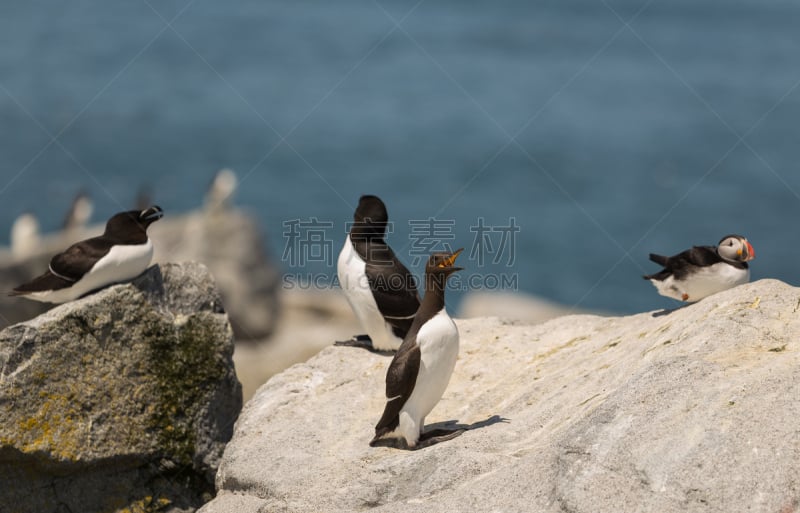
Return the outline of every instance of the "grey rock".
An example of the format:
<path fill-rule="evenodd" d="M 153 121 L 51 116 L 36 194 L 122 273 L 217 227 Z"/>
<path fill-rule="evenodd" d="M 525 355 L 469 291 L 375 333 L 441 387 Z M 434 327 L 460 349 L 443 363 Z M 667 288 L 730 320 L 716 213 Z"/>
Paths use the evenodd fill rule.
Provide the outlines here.
<path fill-rule="evenodd" d="M 167 217 L 152 225 L 149 231 L 154 241 L 155 251 L 154 262 L 165 262 L 198 261 L 206 265 L 214 276 L 236 337 L 237 341 L 261 339 L 270 335 L 275 328 L 279 311 L 280 271 L 269 255 L 259 225 L 253 217 L 238 209 L 218 209 L 211 211 L 197 211 L 186 215 Z"/>
<path fill-rule="evenodd" d="M 113 286 L 79 300 L 62 305 L 28 322 L 16 324 L 0 332 L 0 483 L 0 504 L 3 512 L 27 512 L 192 511 L 210 497 L 215 473 L 241 407 L 241 389 L 232 364 L 233 336 L 215 284 L 207 269 L 199 264 L 168 264 L 152 267 L 132 283 Z"/>
<path fill-rule="evenodd" d="M 539 325 L 522 325 L 493 318 L 458 320 L 462 343 L 459 361 L 444 397 L 427 418 L 428 425 L 453 422 L 472 428 L 458 438 L 413 452 L 367 446 L 383 407 L 383 380 L 390 358 L 358 350 L 334 347 L 271 378 L 244 408 L 217 474 L 218 497 L 199 510 L 204 513 L 307 512 L 318 511 L 445 512 L 721 512 L 742 511 L 778 513 L 795 512 L 800 501 L 800 436 L 796 422 L 800 415 L 800 290 L 775 280 L 762 280 L 706 298 L 702 302 L 672 311 L 650 312 L 626 317 L 566 316 Z"/>

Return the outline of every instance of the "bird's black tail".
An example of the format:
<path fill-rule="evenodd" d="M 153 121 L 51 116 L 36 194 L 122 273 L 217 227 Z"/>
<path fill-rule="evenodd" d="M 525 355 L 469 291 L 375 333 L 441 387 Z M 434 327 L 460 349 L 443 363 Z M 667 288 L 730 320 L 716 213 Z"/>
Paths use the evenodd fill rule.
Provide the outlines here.
<path fill-rule="evenodd" d="M 660 265 L 665 266 L 666 266 L 669 259 L 669 257 L 656 254 L 652 253 L 649 254 L 649 259 L 654 262 Z"/>

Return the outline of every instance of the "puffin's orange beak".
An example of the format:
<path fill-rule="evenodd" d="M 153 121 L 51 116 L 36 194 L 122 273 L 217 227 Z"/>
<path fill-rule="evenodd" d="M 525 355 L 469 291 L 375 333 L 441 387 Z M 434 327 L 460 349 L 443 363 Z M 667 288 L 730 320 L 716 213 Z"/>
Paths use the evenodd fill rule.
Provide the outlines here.
<path fill-rule="evenodd" d="M 751 260 L 755 258 L 755 252 L 752 246 L 749 242 L 750 241 L 744 240 L 747 249 L 747 253 L 745 261 L 747 261 Z"/>

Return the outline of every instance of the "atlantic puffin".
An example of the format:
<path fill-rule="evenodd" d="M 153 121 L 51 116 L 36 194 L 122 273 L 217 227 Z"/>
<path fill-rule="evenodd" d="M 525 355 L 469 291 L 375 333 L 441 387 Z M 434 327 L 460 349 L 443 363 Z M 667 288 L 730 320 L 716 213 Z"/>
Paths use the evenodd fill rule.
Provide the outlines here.
<path fill-rule="evenodd" d="M 665 268 L 654 274 L 642 276 L 651 281 L 661 295 L 687 302 L 695 302 L 715 293 L 749 282 L 750 270 L 747 262 L 755 258 L 754 249 L 745 237 L 738 235 L 727 235 L 721 239 L 717 246 L 696 246 L 670 257 L 650 253 L 649 259 Z"/>

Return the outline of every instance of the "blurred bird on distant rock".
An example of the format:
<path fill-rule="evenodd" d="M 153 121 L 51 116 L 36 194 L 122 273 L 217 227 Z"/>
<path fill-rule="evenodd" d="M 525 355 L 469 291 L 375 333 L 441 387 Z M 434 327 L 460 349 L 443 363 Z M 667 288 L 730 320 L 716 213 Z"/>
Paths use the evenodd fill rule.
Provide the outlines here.
<path fill-rule="evenodd" d="M 237 188 L 238 184 L 238 180 L 235 171 L 225 168 L 218 171 L 212 181 L 206 194 L 205 201 L 205 210 L 212 213 L 225 210 L 231 206 L 233 199 L 233 195 Z"/>
<path fill-rule="evenodd" d="M 65 216 L 62 226 L 63 231 L 69 231 L 84 227 L 90 220 L 94 207 L 90 197 L 85 191 L 80 191 L 75 197 L 70 207 Z"/>
<path fill-rule="evenodd" d="M 41 241 L 40 239 L 39 224 L 37 219 L 32 213 L 26 212 L 17 217 L 12 225 L 10 235 L 11 251 L 14 256 L 19 258 L 28 256 L 35 253 L 38 249 Z"/>

